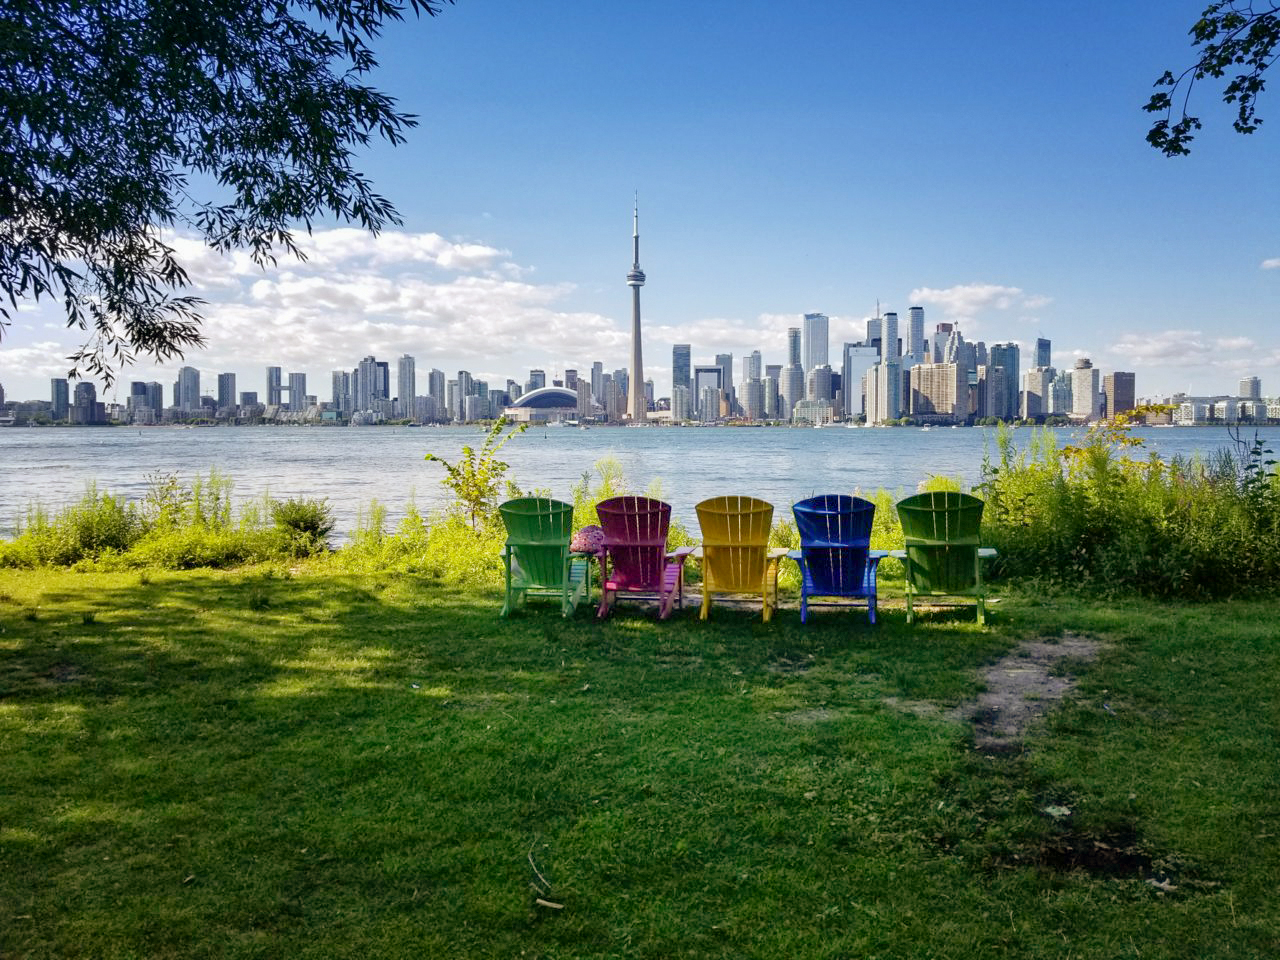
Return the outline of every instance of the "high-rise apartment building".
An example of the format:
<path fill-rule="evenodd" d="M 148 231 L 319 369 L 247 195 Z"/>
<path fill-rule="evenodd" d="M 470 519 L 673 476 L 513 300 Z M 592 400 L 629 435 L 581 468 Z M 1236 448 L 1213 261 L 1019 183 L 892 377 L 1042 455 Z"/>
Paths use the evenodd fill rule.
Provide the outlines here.
<path fill-rule="evenodd" d="M 379 373 L 378 363 L 373 355 L 368 355 L 361 360 L 353 372 L 351 389 L 353 412 L 371 412 L 374 408 L 375 402 L 379 397 L 378 387 Z"/>
<path fill-rule="evenodd" d="M 800 328 L 796 327 L 789 327 L 786 335 L 787 343 L 787 365 L 793 365 L 802 366 L 802 333 Z"/>
<path fill-rule="evenodd" d="M 353 412 L 353 404 L 352 387 L 353 373 L 345 370 L 334 370 L 331 374 L 332 389 L 331 396 L 331 407 L 339 416 L 348 416 Z"/>
<path fill-rule="evenodd" d="M 530 370 L 528 379 L 525 385 L 525 392 L 531 392 L 534 390 L 541 389 L 546 386 L 546 377 L 545 370 L 536 368 Z"/>
<path fill-rule="evenodd" d="M 842 387 L 843 415 L 847 420 L 866 415 L 866 405 L 863 390 L 863 382 L 868 370 L 878 362 L 879 357 L 877 348 L 869 345 L 846 342 L 843 346 L 841 373 Z"/>
<path fill-rule="evenodd" d="M 927 419 L 948 420 L 964 419 L 967 414 L 968 398 L 968 387 L 962 369 L 955 363 L 919 363 L 912 366 L 909 374 L 911 415 Z"/>
<path fill-rule="evenodd" d="M 992 411 L 987 415 L 1006 420 L 1017 418 L 1019 411 L 1020 358 L 1018 344 L 1011 342 L 994 344 L 989 348 L 987 362 L 988 369 L 995 367 L 1003 369 L 1001 381 L 1004 393 L 1002 397 L 992 397 L 991 401 Z"/>
<path fill-rule="evenodd" d="M 436 415 L 441 417 L 447 408 L 446 399 L 446 378 L 442 370 L 432 368 L 428 375 L 428 394 L 436 403 Z"/>
<path fill-rule="evenodd" d="M 413 417 L 413 401 L 416 394 L 416 359 L 412 356 L 404 353 L 397 362 L 397 395 L 398 407 L 397 412 L 400 417 Z"/>
<path fill-rule="evenodd" d="M 905 354 L 916 363 L 926 362 L 930 359 L 925 352 L 924 327 L 924 311 L 922 307 L 915 306 L 909 309 L 909 323 Z"/>
<path fill-rule="evenodd" d="M 268 406 L 279 406 L 282 401 L 282 369 L 278 366 L 267 366 L 266 371 L 266 402 Z"/>
<path fill-rule="evenodd" d="M 96 395 L 96 385 L 86 382 L 77 382 L 74 387 L 69 414 L 69 421 L 74 424 L 91 424 L 99 422 Z"/>
<path fill-rule="evenodd" d="M 1037 338 L 1035 348 L 1035 358 L 1034 366 L 1038 368 L 1046 368 L 1051 367 L 1051 341 L 1045 338 Z"/>
<path fill-rule="evenodd" d="M 1086 358 L 1076 359 L 1071 376 L 1072 382 L 1072 403 L 1071 416 L 1073 420 L 1088 421 L 1096 420 L 1100 417 L 1101 397 L 1099 389 L 1099 371 L 1093 368 L 1090 360 Z"/>
<path fill-rule="evenodd" d="M 829 363 L 829 318 L 821 313 L 805 313 L 803 319 L 803 351 L 802 364 L 807 375 L 814 367 Z"/>
<path fill-rule="evenodd" d="M 217 388 L 217 409 L 222 410 L 228 410 L 236 405 L 236 373 L 222 373 L 218 375 Z"/>
<path fill-rule="evenodd" d="M 691 371 L 691 344 L 674 344 L 672 350 L 672 388 L 682 386 L 689 390 Z"/>
<path fill-rule="evenodd" d="M 70 401 L 69 384 L 67 378 L 51 378 L 51 417 L 57 421 L 68 419 Z"/>
<path fill-rule="evenodd" d="M 1260 400 L 1262 395 L 1260 379 L 1256 376 L 1243 377 L 1239 382 L 1238 396 L 1244 399 L 1251 400 Z"/>
<path fill-rule="evenodd" d="M 1106 405 L 1106 415 L 1109 419 L 1131 411 L 1136 407 L 1135 375 L 1133 372 L 1116 371 L 1103 377 L 1103 393 Z"/>
<path fill-rule="evenodd" d="M 177 395 L 175 399 L 175 405 L 184 412 L 192 413 L 201 412 L 200 391 L 200 375 L 198 369 L 188 366 L 182 366 L 179 371 L 177 383 Z"/>
<path fill-rule="evenodd" d="M 288 410 L 295 412 L 307 410 L 306 387 L 306 372 L 291 372 L 288 376 L 288 383 L 289 399 Z"/>

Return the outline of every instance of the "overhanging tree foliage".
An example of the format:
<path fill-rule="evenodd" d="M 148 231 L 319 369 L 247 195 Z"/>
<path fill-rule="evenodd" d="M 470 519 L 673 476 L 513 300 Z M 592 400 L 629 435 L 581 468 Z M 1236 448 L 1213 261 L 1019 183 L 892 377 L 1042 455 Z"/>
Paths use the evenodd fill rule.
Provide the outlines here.
<path fill-rule="evenodd" d="M 1190 96 L 1197 81 L 1234 74 L 1223 90 L 1223 102 L 1236 105 L 1235 131 L 1244 134 L 1253 133 L 1262 122 L 1255 112 L 1257 98 L 1265 88 L 1265 73 L 1280 55 L 1280 4 L 1257 5 L 1246 0 L 1219 0 L 1206 8 L 1190 32 L 1194 47 L 1200 47 L 1198 60 L 1176 76 L 1168 70 L 1156 81 L 1156 87 L 1163 89 L 1152 95 L 1144 110 L 1163 115 L 1151 128 L 1147 135 L 1148 142 L 1167 156 L 1185 155 L 1201 124 L 1199 118 L 1188 113 Z"/>
<path fill-rule="evenodd" d="M 21 300 L 61 299 L 69 326 L 86 330 L 86 342 L 70 359 L 74 367 L 110 382 L 117 367 L 143 353 L 161 361 L 202 343 L 198 298 L 179 294 L 189 278 L 160 231 L 175 227 L 194 229 L 215 250 L 248 249 L 258 264 L 273 263 L 277 250 L 301 256 L 290 232 L 329 216 L 375 231 L 400 221 L 393 207 L 354 166 L 354 150 L 379 138 L 396 145 L 417 121 L 396 109 L 394 99 L 362 82 L 377 64 L 369 45 L 387 22 L 401 20 L 406 11 L 436 15 L 447 0 L 56 0 L 5 0 L 0 9 L 0 334 Z"/>

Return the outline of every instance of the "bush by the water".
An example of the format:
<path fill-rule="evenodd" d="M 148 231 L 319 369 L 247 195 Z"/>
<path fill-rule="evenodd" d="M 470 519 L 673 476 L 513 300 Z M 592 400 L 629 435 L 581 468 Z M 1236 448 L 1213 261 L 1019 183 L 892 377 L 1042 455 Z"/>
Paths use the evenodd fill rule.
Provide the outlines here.
<path fill-rule="evenodd" d="M 1026 449 L 1016 449 L 1009 430 L 998 433 L 996 460 L 985 465 L 984 540 L 1000 549 L 999 574 L 1115 594 L 1137 591 L 1146 595 L 1209 599 L 1274 590 L 1280 576 L 1280 480 L 1262 442 L 1237 438 L 1237 450 L 1224 450 L 1207 459 L 1162 461 L 1153 454 L 1143 459 L 1132 455 L 1142 447 L 1121 421 L 1094 427 L 1080 445 L 1059 450 L 1051 430 L 1036 431 Z"/>
<path fill-rule="evenodd" d="M 232 480 L 214 471 L 206 477 L 197 476 L 186 486 L 171 474 L 151 476 L 148 492 L 141 502 L 130 502 L 90 486 L 81 501 L 53 515 L 40 506 L 31 507 L 14 540 L 0 543 L 0 567 L 91 566 L 105 569 L 143 567 L 178 569 L 231 566 L 311 555 L 324 550 L 334 522 L 326 502 L 303 500 L 248 502 L 238 510 L 232 505 Z M 273 524 L 263 519 L 269 513 Z"/>

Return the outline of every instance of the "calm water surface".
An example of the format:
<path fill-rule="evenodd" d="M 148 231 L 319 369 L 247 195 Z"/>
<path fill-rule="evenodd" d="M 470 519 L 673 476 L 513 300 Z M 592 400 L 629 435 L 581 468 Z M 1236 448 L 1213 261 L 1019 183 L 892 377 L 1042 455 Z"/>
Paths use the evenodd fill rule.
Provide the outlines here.
<path fill-rule="evenodd" d="M 453 461 L 466 443 L 477 447 L 484 437 L 480 428 L 215 427 L 211 428 L 13 428 L 0 430 L 0 536 L 11 536 L 31 503 L 55 509 L 80 499 L 88 483 L 115 494 L 138 499 L 145 494 L 151 474 L 176 474 L 185 481 L 214 469 L 233 478 L 237 501 L 261 496 L 326 498 L 333 506 L 342 535 L 354 528 L 358 511 L 376 497 L 396 520 L 411 500 L 425 511 L 444 505 L 447 493 L 440 483 L 443 467 L 423 460 L 428 451 Z M 693 521 L 695 504 L 706 497 L 728 493 L 758 495 L 781 508 L 815 493 L 888 490 L 910 492 L 930 475 L 956 476 L 971 484 L 979 481 L 984 449 L 994 446 L 994 430 L 979 428 L 790 429 L 782 428 L 562 428 L 532 428 L 511 441 L 500 455 L 512 466 L 508 475 L 525 489 L 543 489 L 567 499 L 574 484 L 604 456 L 620 462 L 632 490 L 640 493 L 656 482 L 680 519 Z M 1211 452 L 1230 443 L 1224 429 L 1157 428 L 1136 431 L 1161 457 Z M 1031 431 L 1022 427 L 1014 432 L 1023 444 Z M 1067 443 L 1075 432 L 1062 430 L 1058 442 Z"/>

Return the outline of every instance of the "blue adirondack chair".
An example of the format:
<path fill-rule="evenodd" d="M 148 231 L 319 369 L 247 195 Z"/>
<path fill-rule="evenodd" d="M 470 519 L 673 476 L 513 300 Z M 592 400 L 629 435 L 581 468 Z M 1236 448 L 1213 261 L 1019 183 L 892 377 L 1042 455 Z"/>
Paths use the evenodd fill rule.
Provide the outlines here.
<path fill-rule="evenodd" d="M 806 621 L 811 597 L 837 598 L 841 601 L 862 601 L 866 603 L 870 623 L 876 623 L 876 576 L 879 561 L 887 552 L 870 550 L 870 538 L 875 506 L 869 501 L 847 495 L 820 495 L 795 503 L 793 510 L 802 547 L 787 555 L 798 563 L 802 578 L 800 608 L 802 624 Z"/>

